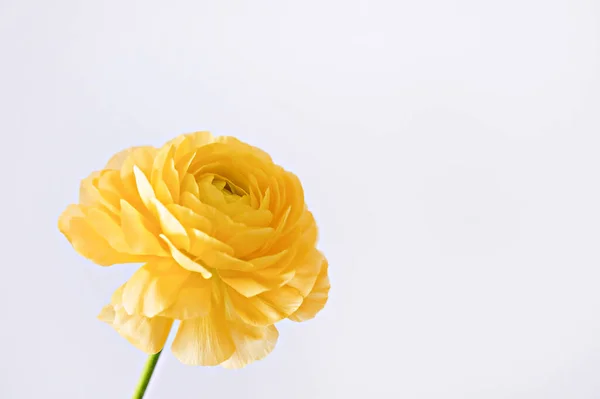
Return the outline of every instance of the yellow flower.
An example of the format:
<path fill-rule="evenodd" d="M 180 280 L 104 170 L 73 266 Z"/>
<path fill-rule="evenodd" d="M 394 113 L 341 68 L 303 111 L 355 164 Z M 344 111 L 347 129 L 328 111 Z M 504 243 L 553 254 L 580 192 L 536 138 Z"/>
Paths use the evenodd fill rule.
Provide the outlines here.
<path fill-rule="evenodd" d="M 182 363 L 193 365 L 221 365 L 232 368 L 242 367 L 269 354 L 277 342 L 278 332 L 274 324 L 285 318 L 300 322 L 314 317 L 326 304 L 329 288 L 326 259 L 316 248 L 317 230 L 314 218 L 305 205 L 303 190 L 297 177 L 274 163 L 267 153 L 231 137 L 214 137 L 207 131 L 180 136 L 161 147 L 135 147 L 116 154 L 101 171 L 93 173 L 81 183 L 79 204 L 68 206 L 59 219 L 59 228 L 79 253 L 96 263 L 105 266 L 121 263 L 144 263 L 130 279 L 117 290 L 99 316 L 136 347 L 149 354 L 161 351 L 174 320 L 181 320 L 171 350 Z"/>

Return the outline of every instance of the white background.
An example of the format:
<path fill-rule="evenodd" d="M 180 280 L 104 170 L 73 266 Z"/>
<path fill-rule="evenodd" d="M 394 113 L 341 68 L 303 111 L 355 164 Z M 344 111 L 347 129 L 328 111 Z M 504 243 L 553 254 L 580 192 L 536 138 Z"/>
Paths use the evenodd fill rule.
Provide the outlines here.
<path fill-rule="evenodd" d="M 583 399 L 600 397 L 600 137 L 600 3 L 596 0 L 413 1 L 339 0 L 269 1 L 50 1 L 0 0 L 0 155 L 2 272 L 0 279 L 0 398 L 128 398 L 146 357 L 95 317 L 114 289 L 133 272 L 133 265 L 101 268 L 77 255 L 57 230 L 57 218 L 67 204 L 76 201 L 79 181 L 121 148 L 143 144 L 159 145 L 176 135 L 201 129 L 239 137 L 270 152 L 276 161 L 299 175 L 321 230 L 320 248 L 329 256 L 332 287 L 329 305 L 315 320 L 302 324 L 282 323 L 280 342 L 271 356 L 240 371 L 183 366 L 166 350 L 146 398 L 283 398 L 290 399 L 373 398 L 442 399 L 547 398 Z"/>

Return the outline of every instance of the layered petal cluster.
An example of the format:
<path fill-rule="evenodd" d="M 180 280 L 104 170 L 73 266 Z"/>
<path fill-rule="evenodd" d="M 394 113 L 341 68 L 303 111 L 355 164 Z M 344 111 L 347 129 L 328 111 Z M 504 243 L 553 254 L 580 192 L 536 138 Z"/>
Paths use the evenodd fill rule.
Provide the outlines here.
<path fill-rule="evenodd" d="M 272 351 L 279 337 L 275 324 L 285 318 L 295 321 L 303 321 L 314 317 L 325 305 L 329 293 L 328 264 L 323 254 L 316 249 L 317 229 L 313 216 L 305 205 L 302 186 L 296 176 L 275 164 L 265 152 L 231 137 L 214 137 L 207 131 L 180 136 L 161 147 L 135 147 L 116 154 L 101 171 L 93 173 L 81 182 L 79 203 L 68 207 L 59 218 L 59 228 L 78 253 L 102 266 L 126 263 L 143 264 L 126 283 L 117 289 L 99 317 L 142 351 L 151 354 L 162 350 L 174 320 L 180 321 L 172 347 L 173 354 L 184 364 L 239 368 L 264 357 Z"/>

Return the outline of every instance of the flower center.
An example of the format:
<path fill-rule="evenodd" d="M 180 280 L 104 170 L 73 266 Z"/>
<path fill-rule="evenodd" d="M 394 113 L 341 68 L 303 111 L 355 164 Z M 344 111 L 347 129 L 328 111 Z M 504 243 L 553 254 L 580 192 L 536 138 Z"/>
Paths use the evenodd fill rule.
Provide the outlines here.
<path fill-rule="evenodd" d="M 214 177 L 211 184 L 220 191 L 224 196 L 229 197 L 233 196 L 234 198 L 229 199 L 238 199 L 248 194 L 242 189 L 230 181 L 226 179 L 216 176 Z"/>

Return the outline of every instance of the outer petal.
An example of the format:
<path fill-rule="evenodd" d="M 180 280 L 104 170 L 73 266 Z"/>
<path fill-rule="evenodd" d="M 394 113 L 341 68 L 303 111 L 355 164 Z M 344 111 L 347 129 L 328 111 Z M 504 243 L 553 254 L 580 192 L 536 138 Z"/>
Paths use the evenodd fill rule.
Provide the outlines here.
<path fill-rule="evenodd" d="M 214 304 L 209 315 L 192 319 L 182 321 L 172 345 L 172 351 L 176 358 L 185 364 L 194 365 L 214 366 L 219 364 L 231 357 L 235 350 L 235 344 L 231 335 L 230 326 L 226 319 L 225 306 L 222 295 L 218 290 L 213 290 L 213 300 Z"/>
<path fill-rule="evenodd" d="M 226 144 L 232 147 L 239 152 L 246 152 L 252 154 L 252 156 L 259 158 L 263 162 L 268 164 L 272 163 L 272 159 L 267 153 L 260 149 L 243 142 L 236 138 L 231 136 L 221 136 L 216 138 L 217 142 Z"/>
<path fill-rule="evenodd" d="M 85 216 L 81 208 L 81 206 L 72 204 L 66 208 L 60 216 L 58 222 L 59 231 L 69 238 L 68 234 L 70 227 L 70 223 L 73 218 L 84 218 Z"/>
<path fill-rule="evenodd" d="M 171 306 L 160 313 L 161 316 L 169 317 L 174 319 L 183 320 L 195 318 L 208 315 L 210 311 L 212 303 L 211 297 L 212 291 L 212 283 L 196 273 L 190 273 L 189 277 L 181 287 L 178 293 L 175 301 Z"/>
<path fill-rule="evenodd" d="M 177 202 L 179 194 L 179 177 L 176 171 L 173 157 L 175 153 L 175 148 L 171 145 L 166 145 L 158 150 L 155 160 L 154 158 L 153 167 L 150 178 L 151 183 L 155 190 L 157 198 L 164 204 L 169 204 L 174 201 Z"/>
<path fill-rule="evenodd" d="M 129 246 L 126 241 L 122 229 L 115 219 L 105 212 L 96 207 L 92 207 L 83 211 L 86 215 L 86 222 L 118 252 L 129 253 Z"/>
<path fill-rule="evenodd" d="M 159 259 L 150 262 L 138 269 L 124 286 L 123 295 L 123 305 L 126 311 L 130 314 L 139 314 L 148 317 L 154 317 L 169 307 L 176 301 L 179 292 L 185 282 L 192 273 L 182 268 L 173 260 L 169 258 Z"/>
<path fill-rule="evenodd" d="M 330 282 L 328 276 L 328 263 L 324 259 L 322 268 L 318 278 L 311 292 L 304 300 L 302 305 L 288 318 L 293 321 L 300 322 L 314 318 L 319 311 L 323 309 L 327 301 L 330 288 Z"/>
<path fill-rule="evenodd" d="M 190 133 L 185 135 L 186 139 L 190 140 L 191 148 L 198 148 L 211 143 L 214 142 L 215 139 L 211 133 L 206 131 L 201 131 L 197 132 Z"/>
<path fill-rule="evenodd" d="M 59 229 L 66 237 L 70 242 L 76 251 L 83 256 L 102 266 L 107 266 L 119 263 L 139 262 L 143 261 L 143 258 L 126 254 L 119 252 L 112 247 L 105 238 L 92 228 L 83 215 L 82 208 L 76 205 L 70 205 L 59 218 Z"/>
<path fill-rule="evenodd" d="M 312 290 L 318 277 L 324 261 L 324 256 L 319 251 L 315 250 L 309 253 L 302 261 L 297 269 L 293 279 L 286 284 L 299 290 L 303 297 L 307 297 Z"/>
<path fill-rule="evenodd" d="M 129 246 L 131 253 L 153 255 L 167 255 L 167 251 L 163 249 L 157 235 L 161 231 L 156 226 L 152 226 L 151 222 L 141 213 L 126 201 L 122 199 L 120 202 L 121 208 L 121 227 L 125 239 Z"/>
<path fill-rule="evenodd" d="M 117 290 L 113 296 L 114 300 L 112 304 L 104 307 L 97 318 L 112 326 L 118 333 L 139 349 L 149 354 L 154 354 L 158 352 L 162 349 L 171 329 L 172 320 L 167 318 L 161 317 L 148 318 L 140 315 L 129 315 L 118 301 L 119 295 L 123 287 Z"/>
<path fill-rule="evenodd" d="M 101 171 L 95 171 L 81 181 L 79 189 L 79 201 L 82 205 L 91 206 L 95 206 L 103 203 L 103 200 L 97 188 L 94 183 L 101 174 Z"/>
<path fill-rule="evenodd" d="M 236 349 L 232 356 L 221 365 L 226 368 L 241 368 L 255 361 L 260 360 L 267 356 L 274 349 L 278 339 L 279 333 L 275 326 L 259 327 L 253 326 L 240 322 L 232 323 L 231 330 Z"/>
<path fill-rule="evenodd" d="M 295 251 L 291 249 L 276 254 L 255 259 L 249 262 L 256 269 L 248 271 L 227 269 L 219 271 L 219 275 L 225 283 L 244 296 L 248 297 L 252 297 L 267 291 L 276 289 L 284 285 L 292 279 L 296 272 L 294 268 L 294 263 Z"/>
<path fill-rule="evenodd" d="M 273 324 L 287 317 L 298 309 L 302 303 L 303 298 L 299 291 L 294 288 L 287 286 L 282 287 L 271 291 L 266 292 L 250 298 L 246 298 L 233 289 L 229 288 L 228 293 L 229 298 L 237 315 L 245 322 L 252 325 L 261 326 L 265 326 Z"/>
<path fill-rule="evenodd" d="M 112 215 L 118 215 L 118 202 L 115 203 L 114 198 L 114 191 L 119 189 L 112 187 L 107 192 L 106 189 L 113 183 L 110 183 L 110 177 L 107 178 L 106 175 L 115 172 L 110 170 L 92 172 L 88 177 L 82 180 L 80 184 L 79 199 L 80 204 L 88 207 L 96 207 L 102 209 L 104 209 Z M 105 191 L 103 192 L 98 186 L 101 179 L 103 180 L 103 184 Z"/>
<path fill-rule="evenodd" d="M 135 151 L 140 148 L 145 148 L 143 147 L 138 146 L 134 147 L 131 147 L 121 151 L 112 156 L 106 164 L 105 169 L 120 170 L 127 158 Z"/>
<path fill-rule="evenodd" d="M 152 167 L 157 150 L 152 147 L 139 147 L 132 150 L 130 154 L 124 161 L 120 169 L 121 180 L 123 185 L 124 197 L 132 206 L 145 215 L 150 216 L 150 211 L 145 207 L 146 199 L 142 200 L 134 170 L 136 167 L 143 174 L 150 175 Z M 147 191 L 147 186 L 141 187 Z M 153 195 L 146 192 L 145 195 Z"/>

